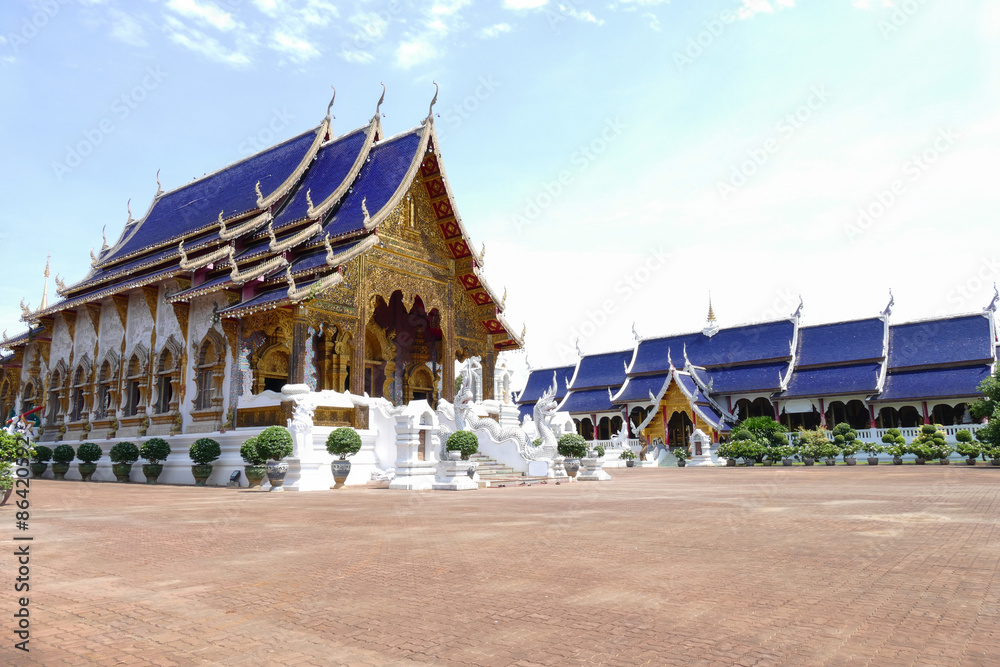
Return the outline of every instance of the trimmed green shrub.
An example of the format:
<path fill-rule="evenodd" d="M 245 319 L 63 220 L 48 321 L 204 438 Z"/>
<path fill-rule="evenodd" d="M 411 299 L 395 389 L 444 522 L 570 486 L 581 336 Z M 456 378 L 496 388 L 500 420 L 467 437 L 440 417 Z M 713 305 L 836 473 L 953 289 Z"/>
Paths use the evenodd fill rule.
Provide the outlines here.
<path fill-rule="evenodd" d="M 51 448 L 43 445 L 36 445 L 34 449 L 35 452 L 31 459 L 35 462 L 42 463 L 46 463 L 52 460 L 53 452 Z"/>
<path fill-rule="evenodd" d="M 197 465 L 210 465 L 220 457 L 221 453 L 221 449 L 219 443 L 212 439 L 208 438 L 200 438 L 193 443 L 189 449 L 189 458 Z"/>
<path fill-rule="evenodd" d="M 626 460 L 633 460 L 636 458 L 636 454 L 630 449 L 626 449 L 619 454 L 619 459 Z"/>
<path fill-rule="evenodd" d="M 244 441 L 240 448 L 240 454 L 245 463 L 250 466 L 261 466 L 266 464 L 266 458 L 258 451 L 257 444 L 257 436 L 252 436 Z"/>
<path fill-rule="evenodd" d="M 453 433 L 449 436 L 446 442 L 446 449 L 449 451 L 460 451 L 462 460 L 468 460 L 469 456 L 478 452 L 478 439 L 473 432 L 460 430 Z"/>
<path fill-rule="evenodd" d="M 72 446 L 65 444 L 61 444 L 54 449 L 52 458 L 55 463 L 69 463 L 73 461 L 76 455 L 75 451 Z"/>
<path fill-rule="evenodd" d="M 690 451 L 685 447 L 678 447 L 674 449 L 673 448 L 672 452 L 678 461 L 688 461 L 691 457 Z"/>
<path fill-rule="evenodd" d="M 133 464 L 139 459 L 139 449 L 133 442 L 122 442 L 116 444 L 112 447 L 109 455 L 112 462 L 120 464 Z"/>
<path fill-rule="evenodd" d="M 171 449 L 167 441 L 161 438 L 151 438 L 142 444 L 140 448 L 140 454 L 141 458 L 147 461 L 152 465 L 160 464 L 170 455 Z"/>
<path fill-rule="evenodd" d="M 601 445 L 597 445 L 593 448 L 598 457 L 604 457 L 606 452 L 605 447 Z"/>
<path fill-rule="evenodd" d="M 326 448 L 329 453 L 333 455 L 339 456 L 340 460 L 345 460 L 347 456 L 353 455 L 359 452 L 362 446 L 362 441 L 360 436 L 355 429 L 348 427 L 341 427 L 332 431 L 328 437 L 326 443 Z"/>
<path fill-rule="evenodd" d="M 559 454 L 567 458 L 582 458 L 586 455 L 588 446 L 586 441 L 581 435 L 574 433 L 568 433 L 561 436 L 558 441 L 557 448 Z"/>
<path fill-rule="evenodd" d="M 77 450 L 76 455 L 79 460 L 85 463 L 93 463 L 97 461 L 104 455 L 101 447 L 95 443 L 91 442 L 85 442 L 81 444 Z"/>
<path fill-rule="evenodd" d="M 759 417 L 750 417 L 745 419 L 740 422 L 737 430 L 746 430 L 750 432 L 753 437 L 766 447 L 773 446 L 782 446 L 787 444 L 786 429 L 778 422 L 771 417 L 765 416 Z"/>
<path fill-rule="evenodd" d="M 291 455 L 293 451 L 293 439 L 291 434 L 288 429 L 282 426 L 271 426 L 264 429 L 257 437 L 256 447 L 259 454 L 267 460 L 281 461 L 284 458 Z"/>
<path fill-rule="evenodd" d="M 972 432 L 966 429 L 963 429 L 956 432 L 955 437 L 956 441 L 960 443 L 968 443 L 973 441 L 973 437 Z"/>
<path fill-rule="evenodd" d="M 876 457 L 877 455 L 886 451 L 886 447 L 879 445 L 876 443 L 866 442 L 868 443 L 862 443 L 861 447 L 861 451 L 863 451 L 871 457 Z"/>
<path fill-rule="evenodd" d="M 894 446 L 898 446 L 902 447 L 906 445 L 905 437 L 902 436 L 900 430 L 896 428 L 889 428 L 882 437 L 882 442 L 887 445 Z"/>

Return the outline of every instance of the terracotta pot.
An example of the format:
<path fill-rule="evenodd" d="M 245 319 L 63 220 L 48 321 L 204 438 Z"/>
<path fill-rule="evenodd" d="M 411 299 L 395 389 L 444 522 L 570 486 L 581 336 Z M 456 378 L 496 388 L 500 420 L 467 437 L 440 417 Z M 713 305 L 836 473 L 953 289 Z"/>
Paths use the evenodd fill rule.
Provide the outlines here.
<path fill-rule="evenodd" d="M 89 481 L 97 468 L 97 464 L 92 462 L 81 462 L 77 467 L 83 481 Z"/>

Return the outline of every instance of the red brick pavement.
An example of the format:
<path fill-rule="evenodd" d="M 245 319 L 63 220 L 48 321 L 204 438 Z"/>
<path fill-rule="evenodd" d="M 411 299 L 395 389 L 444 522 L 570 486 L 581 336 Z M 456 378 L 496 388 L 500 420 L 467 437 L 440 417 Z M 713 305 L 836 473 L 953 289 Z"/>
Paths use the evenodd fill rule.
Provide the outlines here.
<path fill-rule="evenodd" d="M 7 664 L 291 665 L 310 664 L 379 665 L 413 663 L 492 665 L 604 664 L 609 665 L 999 665 L 1000 468 L 859 466 L 855 468 L 617 469 L 612 482 L 481 490 L 461 493 L 350 489 L 332 492 L 271 494 L 225 489 L 44 481 L 32 483 L 31 653 L 12 650 L 14 596 L 3 595 L 0 661 Z M 10 592 L 15 558 L 0 556 L 0 585 Z M 0 523 L 13 533 L 13 508 L 0 509 Z"/>

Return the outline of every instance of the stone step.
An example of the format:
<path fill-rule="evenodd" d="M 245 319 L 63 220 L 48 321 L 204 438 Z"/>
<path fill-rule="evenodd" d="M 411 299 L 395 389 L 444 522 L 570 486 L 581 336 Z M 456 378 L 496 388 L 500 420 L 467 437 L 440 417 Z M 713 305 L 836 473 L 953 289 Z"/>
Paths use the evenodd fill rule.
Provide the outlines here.
<path fill-rule="evenodd" d="M 544 484 L 549 484 L 554 485 L 557 480 L 541 477 L 514 476 L 503 478 L 488 478 L 490 488 L 529 486 Z M 565 484 L 565 479 L 561 481 Z"/>

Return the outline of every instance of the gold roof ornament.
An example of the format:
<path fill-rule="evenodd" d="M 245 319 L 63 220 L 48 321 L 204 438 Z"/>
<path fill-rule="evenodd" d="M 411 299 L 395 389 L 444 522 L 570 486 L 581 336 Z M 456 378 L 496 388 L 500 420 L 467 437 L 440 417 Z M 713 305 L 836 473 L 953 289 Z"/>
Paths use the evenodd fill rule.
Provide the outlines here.
<path fill-rule="evenodd" d="M 522 341 L 524 340 L 526 333 L 526 324 L 523 324 L 522 329 L 521 336 Z"/>
<path fill-rule="evenodd" d="M 65 283 L 62 279 L 59 274 L 56 274 L 54 280 L 56 284 L 57 292 L 61 295 L 63 291 L 67 288 Z"/>
<path fill-rule="evenodd" d="M 702 332 L 704 335 L 710 338 L 718 333 L 719 329 L 714 312 L 711 299 L 711 294 L 709 294 L 709 307 L 706 325 Z"/>
<path fill-rule="evenodd" d="M 91 267 L 96 269 L 96 265 L 98 261 L 98 259 L 94 252 L 94 248 L 91 248 L 90 251 L 91 263 Z"/>
<path fill-rule="evenodd" d="M 258 201 L 258 205 L 260 205 L 264 198 L 262 193 L 260 184 L 260 180 L 258 180 L 255 185 L 255 192 L 257 195 Z"/>
<path fill-rule="evenodd" d="M 49 252 L 43 274 L 44 278 L 43 287 L 43 293 L 40 306 L 39 308 L 43 310 L 47 307 L 47 282 L 50 275 L 50 260 L 51 256 Z"/>
<path fill-rule="evenodd" d="M 31 317 L 32 311 L 28 304 L 27 306 L 23 297 L 20 302 L 20 306 L 22 313 L 22 320 L 26 320 Z"/>
<path fill-rule="evenodd" d="M 285 240 L 278 243 L 273 230 L 273 221 L 268 221 L 268 233 L 270 238 L 269 249 L 273 252 L 283 252 L 288 249 L 303 242 L 322 231 L 322 223 L 316 222 Z"/>
<path fill-rule="evenodd" d="M 311 197 L 311 188 L 308 188 L 305 196 L 308 207 L 309 211 L 310 210 L 314 209 L 314 205 L 312 200 Z"/>

